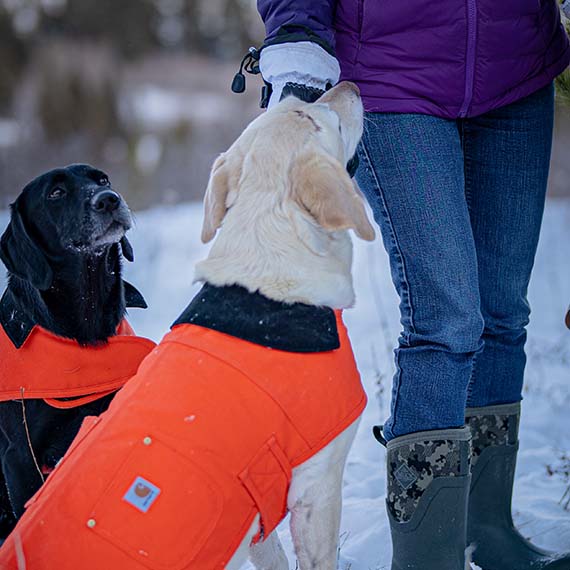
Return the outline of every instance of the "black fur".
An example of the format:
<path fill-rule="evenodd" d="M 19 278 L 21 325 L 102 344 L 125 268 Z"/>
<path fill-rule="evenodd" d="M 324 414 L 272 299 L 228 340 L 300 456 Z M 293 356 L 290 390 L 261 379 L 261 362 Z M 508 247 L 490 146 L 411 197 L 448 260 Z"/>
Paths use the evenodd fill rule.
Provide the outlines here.
<path fill-rule="evenodd" d="M 39 325 L 61 336 L 74 339 L 85 345 L 101 342 L 113 335 L 125 312 L 124 296 L 122 291 L 120 241 L 128 256 L 132 259 L 132 249 L 123 234 L 131 227 L 131 216 L 125 203 L 119 198 L 117 209 L 97 211 L 93 205 L 100 194 L 111 191 L 107 176 L 102 172 L 85 165 L 75 165 L 64 169 L 57 169 L 43 175 L 29 183 L 13 205 L 10 223 L 0 241 L 0 257 L 9 271 L 9 290 L 17 304 Z M 54 191 L 61 191 L 64 196 L 53 198 Z"/>
<path fill-rule="evenodd" d="M 123 282 L 121 275 L 122 257 L 133 260 L 132 249 L 124 234 L 132 224 L 130 212 L 122 198 L 112 190 L 106 174 L 87 165 L 74 165 L 46 173 L 29 183 L 12 206 L 10 222 L 0 241 L 0 257 L 8 269 L 8 287 L 2 300 L 0 323 L 14 344 L 20 347 L 35 324 L 61 336 L 75 340 L 82 345 L 102 344 L 115 333 L 126 312 L 126 292 L 136 306 L 147 306 L 133 287 Z M 11 506 L 10 512 L 0 512 L 0 532 L 13 525 L 8 519 L 21 516 L 25 503 L 43 482 L 32 459 L 23 424 L 22 403 L 18 401 L 0 403 L 0 455 Z M 48 469 L 53 467 L 66 451 L 86 416 L 101 414 L 108 406 L 113 396 L 108 396 L 90 404 L 67 410 L 54 409 L 41 400 L 26 400 L 26 415 L 34 451 L 40 465 Z M 0 505 L 7 497 L 0 491 Z"/>

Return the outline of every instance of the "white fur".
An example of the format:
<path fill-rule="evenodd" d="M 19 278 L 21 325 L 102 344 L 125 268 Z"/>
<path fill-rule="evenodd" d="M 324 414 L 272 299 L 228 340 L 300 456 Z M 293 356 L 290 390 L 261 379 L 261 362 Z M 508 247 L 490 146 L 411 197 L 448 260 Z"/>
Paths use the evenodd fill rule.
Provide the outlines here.
<path fill-rule="evenodd" d="M 252 192 L 229 211 L 224 222 L 223 230 L 213 246 L 207 259 L 197 264 L 194 279 L 220 286 L 238 284 L 253 292 L 258 291 L 270 298 L 291 303 L 298 302 L 336 308 L 346 308 L 354 305 L 354 290 L 351 276 L 347 269 L 352 265 L 352 244 L 346 232 L 327 235 L 312 223 L 293 210 L 280 208 L 271 195 Z"/>
<path fill-rule="evenodd" d="M 278 535 L 277 532 L 273 532 L 264 542 L 250 546 L 244 539 L 242 545 L 249 546 L 249 553 L 250 559 L 254 565 L 259 570 L 288 570 L 289 566 L 288 561 Z M 245 560 L 242 556 L 241 561 Z"/>
<path fill-rule="evenodd" d="M 238 284 L 276 300 L 291 303 L 298 302 L 344 309 L 354 303 L 354 294 L 351 274 L 352 244 L 346 228 L 352 228 L 365 239 L 373 239 L 374 231 L 365 213 L 362 200 L 346 173 L 345 164 L 354 152 L 362 133 L 363 111 L 357 88 L 351 84 L 340 84 L 312 105 L 290 98 L 254 121 L 230 149 L 215 162 L 206 195 L 203 240 L 208 242 L 219 232 L 207 259 L 196 266 L 196 279 L 220 286 Z M 345 462 L 358 425 L 358 420 L 316 455 L 294 469 L 287 499 L 291 518 L 291 530 L 300 570 L 334 570 L 336 566 L 341 509 L 341 488 Z M 263 542 L 250 548 L 253 537 L 259 532 L 260 522 L 258 516 L 227 566 L 227 570 L 238 570 L 249 555 L 258 570 L 288 570 L 288 562 L 275 532 Z"/>
<path fill-rule="evenodd" d="M 293 470 L 293 476 L 288 495 L 288 507 L 291 513 L 290 527 L 300 570 L 333 570 L 337 568 L 338 542 L 342 505 L 342 478 L 347 457 L 359 424 L 359 419 L 316 455 Z M 250 547 L 250 557 L 257 570 L 289 570 L 288 561 L 275 531 L 264 542 Z M 259 530 L 259 520 L 256 520 L 225 570 L 238 570 L 247 559 L 247 550 L 253 538 Z"/>
<path fill-rule="evenodd" d="M 195 280 L 208 282 L 218 286 L 238 284 L 253 292 L 258 290 L 269 298 L 290 303 L 298 302 L 341 309 L 353 306 L 354 292 L 351 273 L 352 243 L 346 230 L 336 231 L 324 230 L 291 196 L 291 168 L 302 153 L 318 153 L 330 157 L 344 165 L 353 154 L 362 133 L 362 106 L 359 98 L 341 91 L 340 101 L 335 100 L 335 91 L 341 84 L 326 95 L 328 103 L 310 105 L 290 98 L 254 121 L 223 157 L 236 178 L 226 198 L 227 212 L 207 259 L 196 265 Z M 309 115 L 320 130 L 316 132 L 310 121 L 298 116 L 298 112 Z M 343 135 L 338 134 L 340 122 Z"/>
<path fill-rule="evenodd" d="M 465 553 L 465 570 L 475 570 L 478 568 L 472 561 L 473 554 L 476 549 L 476 547 L 473 543 L 466 548 Z"/>

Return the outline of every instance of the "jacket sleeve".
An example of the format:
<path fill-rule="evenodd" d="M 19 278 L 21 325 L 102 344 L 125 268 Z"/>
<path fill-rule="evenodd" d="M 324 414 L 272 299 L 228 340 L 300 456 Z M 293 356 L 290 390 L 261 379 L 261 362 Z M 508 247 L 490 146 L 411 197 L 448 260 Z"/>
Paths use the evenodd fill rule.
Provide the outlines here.
<path fill-rule="evenodd" d="M 306 41 L 311 41 L 318 44 L 334 56 L 334 41 L 333 18 L 336 0 L 257 0 L 258 10 L 265 24 L 266 30 L 266 45 L 289 42 Z"/>

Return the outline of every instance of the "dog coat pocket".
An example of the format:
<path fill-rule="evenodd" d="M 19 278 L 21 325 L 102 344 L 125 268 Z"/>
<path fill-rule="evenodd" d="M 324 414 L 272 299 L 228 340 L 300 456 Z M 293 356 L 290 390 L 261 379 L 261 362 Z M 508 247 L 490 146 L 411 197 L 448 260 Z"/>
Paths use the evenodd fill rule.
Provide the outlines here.
<path fill-rule="evenodd" d="M 175 570 L 187 568 L 214 530 L 223 511 L 223 494 L 212 478 L 195 463 L 153 436 L 147 436 L 137 443 L 105 489 L 97 499 L 85 522 L 88 532 L 92 532 L 133 558 L 144 568 L 155 570 Z"/>
<path fill-rule="evenodd" d="M 258 542 L 269 536 L 285 516 L 287 512 L 287 495 L 292 475 L 292 468 L 285 454 L 279 445 L 275 436 L 272 436 L 261 448 L 246 468 L 240 473 L 239 478 L 258 508 L 261 518 L 261 531 L 253 542 Z"/>

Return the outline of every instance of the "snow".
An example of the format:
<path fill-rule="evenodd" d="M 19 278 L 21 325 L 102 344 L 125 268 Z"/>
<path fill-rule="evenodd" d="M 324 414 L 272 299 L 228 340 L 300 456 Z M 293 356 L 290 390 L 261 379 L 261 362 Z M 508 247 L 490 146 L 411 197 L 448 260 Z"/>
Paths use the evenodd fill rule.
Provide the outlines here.
<path fill-rule="evenodd" d="M 549 200 L 530 295 L 533 312 L 529 333 L 527 370 L 519 468 L 517 472 L 514 508 L 515 520 L 524 536 L 532 539 L 540 546 L 556 550 L 570 550 L 570 513 L 562 508 L 560 501 L 569 483 L 559 474 L 550 475 L 547 466 L 562 466 L 561 456 L 570 454 L 570 391 L 568 377 L 570 358 L 570 332 L 564 327 L 563 320 L 570 297 L 570 260 L 567 253 L 570 236 L 570 201 Z M 399 332 L 398 300 L 392 286 L 386 255 L 379 240 L 369 245 L 355 239 L 355 261 L 354 270 L 358 304 L 345 315 L 369 401 L 346 469 L 339 569 L 344 570 L 381 570 L 390 568 L 391 549 L 388 523 L 385 510 L 385 450 L 371 437 L 371 427 L 387 417 L 392 372 L 392 349 Z M 193 265 L 206 256 L 207 248 L 200 244 L 202 207 L 196 203 L 152 210 L 138 214 L 136 226 L 130 237 L 135 249 L 136 262 L 127 267 L 126 275 L 144 294 L 150 306 L 148 311 L 133 310 L 129 319 L 138 333 L 159 340 L 197 291 L 198 285 L 192 285 Z M 287 526 L 282 524 L 279 531 L 289 556 L 290 566 L 294 569 L 294 558 Z M 6 223 L 7 214 L 0 214 L 0 228 Z M 243 570 L 252 570 L 247 564 Z"/>

